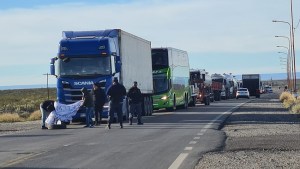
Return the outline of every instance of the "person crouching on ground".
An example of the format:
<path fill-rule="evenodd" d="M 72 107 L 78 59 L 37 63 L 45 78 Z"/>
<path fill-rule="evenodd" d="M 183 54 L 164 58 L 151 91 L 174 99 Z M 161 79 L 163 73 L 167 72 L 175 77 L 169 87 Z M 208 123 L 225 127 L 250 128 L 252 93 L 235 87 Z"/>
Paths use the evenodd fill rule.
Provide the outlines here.
<path fill-rule="evenodd" d="M 50 113 L 55 110 L 54 103 L 54 101 L 52 100 L 47 100 L 43 102 L 40 105 L 40 111 L 42 116 L 41 117 L 42 124 L 41 127 L 43 129 L 49 129 L 45 126 L 45 122 Z"/>
<path fill-rule="evenodd" d="M 84 127 L 88 127 L 92 128 L 94 127 L 93 123 L 92 116 L 94 109 L 94 104 L 92 95 L 84 86 L 81 90 L 81 91 L 83 95 L 82 100 L 83 100 L 82 107 L 86 108 L 85 109 L 86 119 L 86 126 Z"/>
<path fill-rule="evenodd" d="M 129 99 L 129 124 L 132 125 L 133 117 L 136 113 L 137 117 L 137 123 L 138 125 L 142 125 L 143 124 L 141 120 L 141 116 L 142 110 L 141 106 L 142 100 L 142 95 L 140 90 L 137 86 L 137 82 L 135 80 L 133 84 L 133 85 L 129 90 L 127 96 Z"/>

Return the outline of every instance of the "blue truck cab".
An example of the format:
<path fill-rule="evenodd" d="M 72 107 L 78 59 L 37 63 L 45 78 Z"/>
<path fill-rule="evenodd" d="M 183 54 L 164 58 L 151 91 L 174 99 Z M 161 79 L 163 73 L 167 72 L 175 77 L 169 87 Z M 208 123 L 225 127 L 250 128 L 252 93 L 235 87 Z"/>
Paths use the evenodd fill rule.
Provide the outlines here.
<path fill-rule="evenodd" d="M 69 104 L 73 103 L 82 99 L 81 88 L 85 87 L 91 92 L 94 83 L 98 81 L 106 92 L 111 84 L 114 77 L 119 77 L 121 62 L 120 64 L 119 43 L 119 29 L 109 29 L 111 30 L 91 31 L 64 31 L 62 34 L 63 37 L 60 42 L 57 57 L 51 59 L 50 68 L 51 74 L 57 76 L 57 99 L 60 103 Z M 73 118 L 75 119 L 84 118 L 85 116 L 84 111 L 80 110 Z M 108 106 L 105 104 L 102 116 L 105 118 L 108 116 Z"/>

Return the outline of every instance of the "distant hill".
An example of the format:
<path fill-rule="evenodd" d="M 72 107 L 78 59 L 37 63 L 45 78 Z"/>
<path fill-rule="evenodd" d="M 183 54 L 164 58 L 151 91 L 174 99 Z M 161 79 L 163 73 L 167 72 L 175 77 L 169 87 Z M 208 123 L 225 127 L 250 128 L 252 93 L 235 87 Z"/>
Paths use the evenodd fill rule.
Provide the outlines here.
<path fill-rule="evenodd" d="M 287 79 L 287 74 L 285 73 L 271 73 L 269 74 L 261 74 L 261 80 L 266 81 L 268 81 L 272 79 L 273 80 L 283 80 Z M 242 79 L 242 75 L 236 75 L 236 78 L 240 80 Z M 300 79 L 300 72 L 297 72 L 297 79 Z"/>
<path fill-rule="evenodd" d="M 20 89 L 31 89 L 42 88 L 46 88 L 46 84 L 39 84 L 35 85 L 23 85 L 5 86 L 0 86 L 0 90 Z M 274 80 L 285 80 L 287 78 L 287 74 L 285 73 L 270 73 L 268 74 L 261 74 L 261 80 L 265 81 Z M 235 77 L 239 80 L 243 79 L 242 78 L 242 75 L 235 75 Z M 57 86 L 54 84 L 49 84 L 49 88 L 54 88 Z M 300 72 L 297 72 L 297 79 L 300 79 Z"/>
<path fill-rule="evenodd" d="M 21 89 L 34 89 L 41 88 L 45 88 L 48 86 L 45 84 L 40 84 L 36 85 L 22 85 L 6 86 L 0 86 L 0 90 L 6 90 Z M 57 86 L 54 84 L 49 84 L 49 88 L 54 88 Z"/>

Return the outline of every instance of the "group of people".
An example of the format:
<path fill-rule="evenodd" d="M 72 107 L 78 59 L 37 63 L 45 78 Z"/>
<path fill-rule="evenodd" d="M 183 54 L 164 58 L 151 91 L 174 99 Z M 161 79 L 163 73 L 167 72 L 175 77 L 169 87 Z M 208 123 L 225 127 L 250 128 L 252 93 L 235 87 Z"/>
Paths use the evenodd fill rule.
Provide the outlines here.
<path fill-rule="evenodd" d="M 132 125 L 134 115 L 138 116 L 137 117 L 137 125 L 143 125 L 141 118 L 142 108 L 141 106 L 143 98 L 140 90 L 137 86 L 137 82 L 135 80 L 132 86 L 126 94 L 126 89 L 123 85 L 119 83 L 117 78 L 113 78 L 113 84 L 109 88 L 106 93 L 101 87 L 99 83 L 94 83 L 92 92 L 89 92 L 84 86 L 81 90 L 83 95 L 81 103 L 81 107 L 84 109 L 86 117 L 86 123 L 85 127 L 89 127 L 92 128 L 96 125 L 100 125 L 102 120 L 103 107 L 107 99 L 109 100 L 109 111 L 107 128 L 110 129 L 114 119 L 114 113 L 116 113 L 118 117 L 118 120 L 120 124 L 120 128 L 123 128 L 123 114 L 122 110 L 123 98 L 127 95 L 129 103 L 129 125 Z M 47 126 L 45 124 L 46 119 L 52 111 L 55 111 L 55 101 L 51 100 L 47 100 L 40 104 L 40 108 L 42 115 L 42 129 L 47 129 Z M 93 113 L 95 118 L 95 123 L 94 123 L 92 119 Z"/>

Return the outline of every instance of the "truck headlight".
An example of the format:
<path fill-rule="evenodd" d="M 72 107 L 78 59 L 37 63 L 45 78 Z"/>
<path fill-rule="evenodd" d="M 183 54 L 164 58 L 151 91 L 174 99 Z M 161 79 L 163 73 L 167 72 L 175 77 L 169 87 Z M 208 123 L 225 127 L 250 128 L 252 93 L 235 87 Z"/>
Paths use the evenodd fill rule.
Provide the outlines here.
<path fill-rule="evenodd" d="M 169 97 L 165 96 L 164 96 L 160 99 L 165 100 Z"/>

